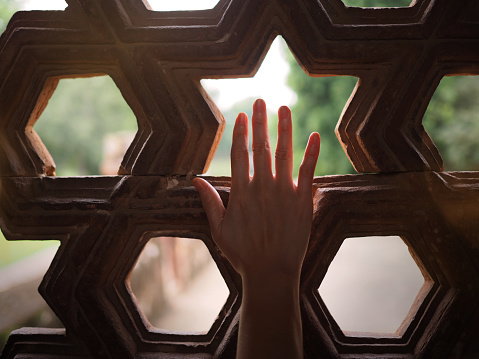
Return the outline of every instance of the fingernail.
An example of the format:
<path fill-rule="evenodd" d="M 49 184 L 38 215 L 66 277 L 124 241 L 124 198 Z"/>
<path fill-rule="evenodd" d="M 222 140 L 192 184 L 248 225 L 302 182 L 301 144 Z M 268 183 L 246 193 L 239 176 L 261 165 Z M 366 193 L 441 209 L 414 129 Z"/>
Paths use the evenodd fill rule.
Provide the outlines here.
<path fill-rule="evenodd" d="M 279 110 L 279 115 L 281 118 L 288 117 L 289 117 L 291 112 L 289 108 L 286 106 L 281 106 Z"/>
<path fill-rule="evenodd" d="M 244 113 L 239 113 L 237 116 L 236 121 L 237 125 L 241 125 L 241 127 L 244 123 Z"/>
<path fill-rule="evenodd" d="M 266 109 L 265 101 L 261 99 L 257 99 L 254 103 L 253 108 L 254 111 L 265 111 Z"/>
<path fill-rule="evenodd" d="M 200 189 L 204 188 L 204 182 L 197 178 L 194 178 L 193 181 L 193 185 L 197 188 L 195 189 Z"/>
<path fill-rule="evenodd" d="M 236 120 L 234 128 L 234 133 L 240 134 L 241 133 L 247 133 L 248 131 L 248 119 L 247 115 L 243 113 L 239 113 Z"/>

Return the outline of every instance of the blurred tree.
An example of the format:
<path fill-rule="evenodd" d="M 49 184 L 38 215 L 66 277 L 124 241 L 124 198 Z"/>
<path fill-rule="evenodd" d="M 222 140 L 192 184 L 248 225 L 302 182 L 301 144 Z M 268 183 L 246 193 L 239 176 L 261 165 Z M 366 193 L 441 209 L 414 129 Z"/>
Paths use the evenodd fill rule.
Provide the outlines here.
<path fill-rule="evenodd" d="M 61 80 L 46 109 L 34 127 L 54 159 L 57 166 L 57 174 L 66 176 L 71 175 L 92 175 L 100 173 L 99 166 L 102 155 L 102 145 L 103 137 L 108 133 L 119 131 L 137 131 L 136 119 L 134 115 L 111 78 L 106 76 L 86 79 L 67 79 Z M 4 31 L 11 17 L 23 4 L 23 0 L 0 0 L 0 34 Z"/>
<path fill-rule="evenodd" d="M 316 175 L 325 175 L 355 173 L 354 169 L 335 135 L 334 130 L 344 107 L 357 82 L 357 78 L 349 77 L 310 77 L 306 75 L 291 54 L 289 61 L 291 66 L 288 83 L 298 96 L 298 100 L 292 108 L 293 116 L 294 154 L 294 161 L 295 173 L 297 173 L 309 135 L 313 131 L 319 132 L 321 136 L 321 148 L 320 157 L 316 170 Z"/>
<path fill-rule="evenodd" d="M 356 173 L 334 134 L 334 129 L 342 111 L 353 89 L 357 79 L 349 77 L 308 77 L 290 54 L 289 60 L 291 66 L 288 83 L 298 96 L 298 102 L 292 107 L 295 142 L 295 171 L 297 171 L 308 136 L 313 131 L 318 131 L 321 135 L 321 151 L 316 173 L 318 175 Z M 443 78 L 431 100 L 423 120 L 423 125 L 441 153 L 446 171 L 460 170 L 464 171 L 473 170 L 479 170 L 479 145 L 477 139 L 479 135 L 479 76 L 455 76 Z"/>
<path fill-rule="evenodd" d="M 343 109 L 355 86 L 357 79 L 350 77 L 308 77 L 297 63 L 291 54 L 288 58 L 291 66 L 288 83 L 298 96 L 298 102 L 292 107 L 295 143 L 295 171 L 297 171 L 301 160 L 303 151 L 309 135 L 313 131 L 318 131 L 321 135 L 321 152 L 315 175 L 342 174 L 355 173 L 354 169 L 341 146 L 334 132 L 335 127 Z M 406 7 L 414 2 L 410 0 L 342 0 L 345 5 L 353 7 Z"/>
<path fill-rule="evenodd" d="M 334 130 L 344 107 L 352 92 L 357 82 L 357 78 L 349 77 L 310 77 L 305 74 L 292 55 L 289 54 L 290 72 L 288 83 L 298 96 L 298 101 L 293 107 L 293 119 L 295 146 L 295 173 L 298 170 L 309 134 L 313 131 L 318 131 L 321 136 L 321 151 L 315 175 L 345 174 L 356 173 L 335 135 Z M 413 0 L 343 0 L 346 6 L 363 7 L 402 7 L 409 6 Z"/>
<path fill-rule="evenodd" d="M 431 100 L 423 120 L 424 127 L 438 148 L 443 158 L 445 169 L 449 171 L 459 170 L 463 171 L 474 170 L 479 170 L 479 146 L 478 142 L 479 134 L 479 76 L 455 76 L 443 78 Z"/>
<path fill-rule="evenodd" d="M 51 154 L 55 162 L 57 169 L 56 174 L 62 176 L 95 175 L 100 174 L 99 166 L 102 160 L 103 152 L 103 140 L 106 134 L 123 131 L 134 131 L 138 129 L 135 115 L 125 101 L 117 87 L 109 76 L 72 79 L 64 79 L 60 81 L 45 110 L 35 124 L 34 128 Z"/>

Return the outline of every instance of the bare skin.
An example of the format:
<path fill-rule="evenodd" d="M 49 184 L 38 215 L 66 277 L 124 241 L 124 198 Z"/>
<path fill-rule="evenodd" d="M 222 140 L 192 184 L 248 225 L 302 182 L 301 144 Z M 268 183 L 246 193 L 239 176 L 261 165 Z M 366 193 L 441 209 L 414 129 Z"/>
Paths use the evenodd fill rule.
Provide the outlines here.
<path fill-rule="evenodd" d="M 278 110 L 278 140 L 275 156 L 276 175 L 272 171 L 272 155 L 267 124 L 266 106 L 263 100 L 257 100 L 253 107 L 252 125 L 253 129 L 253 151 L 254 177 L 249 176 L 248 118 L 244 113 L 239 114 L 234 127 L 231 154 L 232 179 L 229 203 L 226 209 L 215 189 L 207 181 L 195 177 L 194 184 L 199 193 L 210 224 L 213 240 L 242 277 L 243 294 L 238 343 L 237 359 L 303 358 L 302 331 L 299 300 L 299 285 L 301 269 L 308 243 L 312 220 L 312 182 L 320 145 L 319 133 L 311 133 L 300 170 L 297 185 L 293 181 L 293 156 L 291 112 L 285 105 Z"/>

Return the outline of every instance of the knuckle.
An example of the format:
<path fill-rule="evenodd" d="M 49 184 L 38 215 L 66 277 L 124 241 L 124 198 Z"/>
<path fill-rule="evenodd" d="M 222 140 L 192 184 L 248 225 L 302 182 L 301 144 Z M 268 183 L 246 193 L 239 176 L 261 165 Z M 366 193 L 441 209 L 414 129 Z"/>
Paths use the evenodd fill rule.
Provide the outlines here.
<path fill-rule="evenodd" d="M 254 154 L 260 154 L 265 153 L 270 151 L 270 146 L 269 141 L 261 141 L 263 142 L 259 142 L 253 143 L 252 149 Z"/>
<path fill-rule="evenodd" d="M 315 161 L 316 155 L 313 151 L 306 151 L 304 155 L 304 161 L 307 162 L 311 162 Z"/>
<path fill-rule="evenodd" d="M 303 175 L 308 176 L 308 177 L 313 175 L 315 166 L 311 163 L 307 161 L 304 161 L 301 165 L 300 169 Z"/>
<path fill-rule="evenodd" d="M 307 151 L 304 156 L 303 162 L 302 165 L 312 168 L 314 170 L 316 163 L 317 159 L 317 155 L 315 153 L 308 151 Z"/>
<path fill-rule="evenodd" d="M 232 160 L 242 160 L 249 157 L 249 154 L 247 149 L 243 147 L 239 148 L 232 148 L 231 151 L 230 155 Z"/>
<path fill-rule="evenodd" d="M 275 153 L 275 158 L 282 161 L 290 160 L 292 157 L 290 151 L 288 151 L 284 149 L 277 149 Z"/>

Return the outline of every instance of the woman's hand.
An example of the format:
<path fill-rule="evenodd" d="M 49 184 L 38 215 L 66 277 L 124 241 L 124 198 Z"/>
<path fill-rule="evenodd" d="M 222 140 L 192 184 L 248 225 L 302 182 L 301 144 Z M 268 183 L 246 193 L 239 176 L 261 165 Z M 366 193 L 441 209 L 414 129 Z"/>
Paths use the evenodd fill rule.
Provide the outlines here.
<path fill-rule="evenodd" d="M 319 152 L 320 141 L 318 133 L 313 133 L 309 140 L 299 174 L 298 185 L 294 184 L 292 172 L 293 166 L 292 129 L 291 111 L 286 107 L 281 107 L 278 112 L 278 140 L 275 156 L 276 176 L 272 172 L 271 148 L 267 124 L 266 106 L 263 100 L 258 100 L 254 103 L 252 120 L 254 176 L 250 178 L 248 142 L 248 117 L 243 113 L 239 114 L 235 123 L 231 153 L 232 178 L 228 209 L 224 208 L 222 201 L 214 188 L 201 178 L 195 178 L 194 183 L 199 192 L 210 223 L 212 235 L 215 242 L 237 271 L 245 278 L 262 276 L 269 277 L 273 275 L 295 277 L 299 275 L 308 243 L 312 219 L 312 183 L 314 171 Z"/>
<path fill-rule="evenodd" d="M 199 193 L 210 224 L 213 240 L 243 278 L 243 297 L 237 358 L 302 358 L 302 333 L 299 306 L 299 281 L 302 264 L 307 247 L 311 228 L 313 207 L 312 198 L 313 193 L 312 182 L 320 145 L 320 135 L 314 132 L 309 139 L 299 173 L 298 184 L 294 183 L 292 174 L 293 162 L 292 129 L 291 111 L 286 107 L 281 107 L 278 112 L 278 140 L 275 156 L 275 176 L 272 171 L 272 160 L 265 102 L 257 99 L 253 107 L 252 125 L 253 131 L 253 153 L 254 175 L 250 178 L 248 142 L 248 117 L 243 113 L 239 114 L 235 123 L 231 153 L 232 180 L 228 206 L 226 210 L 217 192 L 208 182 L 196 177 L 193 182 Z"/>

